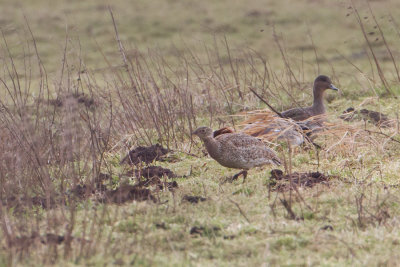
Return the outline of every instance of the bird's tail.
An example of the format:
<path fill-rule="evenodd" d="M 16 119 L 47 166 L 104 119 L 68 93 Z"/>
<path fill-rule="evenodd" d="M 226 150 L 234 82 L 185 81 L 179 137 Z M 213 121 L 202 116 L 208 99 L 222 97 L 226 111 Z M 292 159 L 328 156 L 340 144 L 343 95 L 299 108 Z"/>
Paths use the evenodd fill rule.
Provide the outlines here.
<path fill-rule="evenodd" d="M 278 166 L 282 165 L 281 164 L 281 160 L 278 158 L 273 158 L 272 160 L 273 164 L 277 165 Z"/>

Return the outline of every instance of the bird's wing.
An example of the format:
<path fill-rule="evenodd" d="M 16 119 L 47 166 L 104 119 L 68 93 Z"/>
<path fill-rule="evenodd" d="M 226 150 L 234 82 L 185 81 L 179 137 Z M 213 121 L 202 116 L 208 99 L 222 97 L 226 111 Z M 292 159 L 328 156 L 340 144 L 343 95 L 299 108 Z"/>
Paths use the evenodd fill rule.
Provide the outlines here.
<path fill-rule="evenodd" d="M 246 134 L 238 133 L 231 133 L 233 134 L 221 135 L 217 136 L 216 139 L 221 142 L 229 142 L 233 147 L 238 148 L 247 148 L 255 146 L 260 146 L 265 145 L 263 142 L 256 138 Z"/>
<path fill-rule="evenodd" d="M 281 113 L 284 117 L 288 118 L 292 118 L 294 120 L 299 121 L 304 120 L 312 116 L 312 114 L 308 114 L 306 108 L 296 108 L 292 109 L 285 111 Z"/>
<path fill-rule="evenodd" d="M 252 136 L 246 134 L 238 133 L 229 134 L 217 136 L 216 139 L 221 142 L 229 142 L 231 147 L 235 148 L 236 150 L 243 151 L 247 151 L 247 155 L 252 159 L 265 158 L 272 159 L 270 160 L 279 166 L 280 160 L 274 150 L 270 149 L 265 143 L 258 139 Z"/>

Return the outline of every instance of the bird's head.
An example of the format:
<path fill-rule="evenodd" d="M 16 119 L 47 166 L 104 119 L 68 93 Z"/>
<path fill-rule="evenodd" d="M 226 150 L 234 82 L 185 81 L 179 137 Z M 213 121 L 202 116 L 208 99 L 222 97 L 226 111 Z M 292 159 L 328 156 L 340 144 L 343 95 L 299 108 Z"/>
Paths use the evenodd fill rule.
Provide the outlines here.
<path fill-rule="evenodd" d="M 320 75 L 315 79 L 314 84 L 314 90 L 321 90 L 323 91 L 327 89 L 331 89 L 336 91 L 340 90 L 338 88 L 333 85 L 331 80 L 328 76 L 322 75 Z"/>
<path fill-rule="evenodd" d="M 192 134 L 193 135 L 197 135 L 200 139 L 204 139 L 210 137 L 212 138 L 213 136 L 213 130 L 211 128 L 202 126 L 196 129 Z"/>

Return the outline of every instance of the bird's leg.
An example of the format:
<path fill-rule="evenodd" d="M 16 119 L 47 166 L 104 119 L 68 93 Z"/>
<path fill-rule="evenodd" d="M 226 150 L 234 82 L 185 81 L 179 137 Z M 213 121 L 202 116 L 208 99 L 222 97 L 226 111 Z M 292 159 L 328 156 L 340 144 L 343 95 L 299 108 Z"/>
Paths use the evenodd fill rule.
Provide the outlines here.
<path fill-rule="evenodd" d="M 240 171 L 240 172 L 236 174 L 231 177 L 231 181 L 233 181 L 237 179 L 238 179 L 239 176 L 242 175 L 243 171 Z"/>
<path fill-rule="evenodd" d="M 245 170 L 243 170 L 241 171 L 233 176 L 232 175 L 231 182 L 237 179 L 239 179 L 237 178 L 241 175 L 243 175 L 244 178 L 243 179 L 245 180 L 247 176 L 247 171 Z"/>
<path fill-rule="evenodd" d="M 247 176 L 247 172 L 245 169 L 243 172 L 243 182 L 244 184 Z"/>

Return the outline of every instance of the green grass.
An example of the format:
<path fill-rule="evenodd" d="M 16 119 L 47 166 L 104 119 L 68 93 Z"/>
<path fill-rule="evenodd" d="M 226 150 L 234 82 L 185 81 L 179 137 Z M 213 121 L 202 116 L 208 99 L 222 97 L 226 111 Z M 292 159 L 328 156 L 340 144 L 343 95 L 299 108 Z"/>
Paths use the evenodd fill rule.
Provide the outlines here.
<path fill-rule="evenodd" d="M 360 54 L 366 48 L 354 15 L 349 8 L 349 3 L 328 0 L 311 2 L 304 0 L 295 2 L 287 0 L 283 1 L 263 1 L 237 2 L 233 4 L 229 1 L 157 1 L 130 1 L 116 0 L 110 5 L 115 15 L 119 33 L 129 53 L 135 53 L 136 47 L 141 50 L 159 48 L 164 56 L 172 60 L 172 56 L 176 51 L 181 52 L 187 47 L 200 51 L 204 55 L 203 44 L 213 44 L 213 33 L 219 38 L 224 34 L 235 50 L 249 47 L 268 57 L 274 67 L 282 68 L 279 52 L 276 48 L 273 35 L 273 26 L 291 56 L 291 63 L 295 65 L 303 65 L 307 68 L 306 77 L 312 76 L 318 70 L 310 35 L 317 49 L 321 72 L 331 73 L 331 66 L 341 65 L 337 73 L 348 84 L 350 80 L 359 79 L 348 73 L 356 70 L 338 56 L 338 52 L 351 60 L 359 67 L 366 70 L 369 64 L 366 55 Z M 73 57 L 77 57 L 80 52 L 87 67 L 99 71 L 108 67 L 99 51 L 99 48 L 115 66 L 121 64 L 110 16 L 107 1 L 75 1 L 71 2 L 55 1 L 49 6 L 48 1 L 11 1 L 0 11 L 3 23 L 2 29 L 12 49 L 18 53 L 27 35 L 26 27 L 23 16 L 25 15 L 36 39 L 41 57 L 50 73 L 56 74 L 62 57 L 66 33 L 69 39 L 67 52 Z M 399 4 L 396 0 L 371 2 L 371 6 L 386 35 L 387 42 L 394 47 L 399 43 L 386 7 L 391 7 L 390 11 L 394 18 L 398 17 Z M 372 44 L 376 44 L 378 56 L 382 58 L 386 55 L 383 42 L 374 42 L 378 35 L 366 5 L 362 3 L 356 3 L 368 32 L 376 32 L 370 36 Z"/>
<path fill-rule="evenodd" d="M 160 193 L 162 205 L 149 202 L 136 202 L 120 206 L 107 206 L 107 220 L 102 223 L 102 237 L 97 241 L 95 254 L 74 263 L 90 265 L 114 264 L 118 262 L 128 265 L 200 265 L 227 266 L 233 263 L 237 265 L 259 265 L 263 263 L 278 265 L 333 265 L 358 266 L 386 264 L 394 264 L 399 260 L 397 253 L 400 235 L 397 225 L 397 217 L 399 213 L 398 196 L 395 189 L 386 192 L 380 184 L 365 187 L 366 200 L 365 208 L 372 213 L 375 209 L 374 205 L 386 198 L 385 204 L 391 217 L 379 224 L 373 217 L 370 221 L 366 212 L 365 226 L 358 225 L 355 197 L 359 195 L 360 185 L 343 183 L 339 180 L 331 181 L 329 188 L 323 185 L 300 191 L 310 209 L 306 208 L 301 202 L 295 201 L 293 210 L 298 214 L 303 214 L 304 220 L 298 221 L 288 219 L 286 211 L 280 204 L 276 204 L 273 215 L 271 208 L 276 198 L 276 193 L 269 195 L 266 183 L 268 179 L 268 169 L 251 171 L 246 183 L 237 182 L 219 185 L 220 180 L 225 176 L 231 174 L 210 159 L 183 157 L 181 162 L 165 165 L 183 176 L 190 167 L 202 173 L 195 172 L 188 178 L 177 178 L 180 188 L 173 193 L 168 191 Z M 205 196 L 208 200 L 195 204 L 181 201 L 184 194 Z M 81 210 L 77 214 L 78 221 L 93 217 L 94 212 Z M 205 228 L 201 234 L 190 234 L 190 229 L 195 226 Z M 244 212 L 245 218 L 231 201 L 236 202 Z M 335 163 L 322 164 L 321 169 L 328 169 Z M 101 205 L 94 209 L 99 213 L 106 207 Z M 78 237 L 81 233 L 78 227 L 74 232 Z M 303 165 L 298 170 L 310 169 Z M 357 178 L 363 179 L 361 173 Z M 324 230 L 328 226 L 333 228 Z"/>
<path fill-rule="evenodd" d="M 170 169 L 181 177 L 175 178 L 180 188 L 154 193 L 160 201 L 133 202 L 121 205 L 100 204 L 92 199 L 78 203 L 76 212 L 69 205 L 47 210 L 37 207 L 21 213 L 1 206 L 0 265 L 35 265 L 94 266 L 126 265 L 141 266 L 254 266 L 264 265 L 291 266 L 295 265 L 356 266 L 399 265 L 398 253 L 400 242 L 399 221 L 399 190 L 388 185 L 399 185 L 400 175 L 399 144 L 378 135 L 361 133 L 359 139 L 350 140 L 363 127 L 362 122 L 345 123 L 350 128 L 346 145 L 336 144 L 345 132 L 318 138 L 316 142 L 323 145 L 325 150 L 321 152 L 318 170 L 337 177 L 327 185 L 299 189 L 300 196 L 292 192 L 292 209 L 302 220 L 292 220 L 279 199 L 289 199 L 289 193 L 270 192 L 268 188 L 270 167 L 251 170 L 245 184 L 238 182 L 221 184 L 221 180 L 236 173 L 220 165 L 202 153 L 202 146 L 197 138 L 192 145 L 188 139 L 177 145 L 177 149 L 196 154 L 175 153 L 178 163 L 155 163 Z M 224 47 L 224 36 L 228 41 L 234 64 L 247 66 L 250 48 L 265 57 L 276 78 L 267 80 L 273 91 L 264 95 L 280 110 L 294 105 L 282 88 L 288 89 L 300 104 L 309 104 L 309 85 L 318 73 L 328 74 L 342 91 L 338 94 L 329 91 L 327 98 L 330 122 L 341 123 L 337 118 L 347 107 L 366 108 L 383 112 L 393 118 L 398 117 L 399 101 L 387 95 L 374 66 L 362 52 L 368 48 L 348 3 L 328 0 L 318 1 L 260 1 L 179 1 L 175 0 L 133 1 L 115 0 L 111 5 L 120 36 L 130 60 L 140 55 L 147 59 L 151 70 L 157 73 L 157 63 L 162 59 L 167 72 L 180 89 L 189 87 L 192 92 L 197 125 L 231 125 L 229 116 L 239 111 L 265 107 L 247 91 L 247 85 L 260 86 L 261 79 L 253 78 L 254 71 L 239 73 L 239 82 L 245 92 L 244 100 L 228 96 L 236 82 L 231 71 L 226 72 L 226 80 L 222 79 L 221 68 L 211 69 L 221 63 L 228 71 L 231 63 Z M 129 78 L 109 66 L 123 66 L 106 1 L 31 1 L 6 1 L 0 11 L 0 26 L 21 78 L 25 78 L 23 59 L 33 55 L 33 43 L 24 20 L 24 14 L 33 33 L 40 57 L 49 75 L 49 84 L 55 84 L 51 97 L 56 95 L 67 35 L 66 57 L 72 83 L 63 83 L 62 90 L 75 88 L 80 63 L 93 76 L 82 74 L 82 80 L 90 80 L 80 90 L 111 93 L 116 113 L 122 109 L 113 87 L 129 88 Z M 74 240 L 69 255 L 65 245 L 56 246 L 37 243 L 25 251 L 8 248 L 5 239 L 7 224 L 19 235 L 28 234 L 37 229 L 42 233 L 66 234 L 71 224 L 73 237 L 89 239 L 87 243 Z M 361 1 L 356 1 L 363 22 L 371 42 L 392 91 L 398 97 L 400 88 L 393 65 L 377 32 L 366 4 Z M 400 15 L 400 1 L 386 0 L 369 3 L 397 60 L 399 56 L 397 28 L 387 13 L 389 9 L 395 19 Z M 140 144 L 145 142 L 133 135 L 129 141 L 118 143 L 132 128 L 113 129 L 112 149 L 107 148 L 101 171 L 112 172 L 115 187 L 123 170 L 119 162 L 126 150 L 125 146 Z M 314 150 L 299 148 L 293 155 L 292 172 L 317 171 L 317 160 Z M 91 158 L 49 169 L 71 181 L 75 178 L 68 167 L 86 170 L 78 177 L 90 177 Z M 24 188 L 16 177 L 21 174 L 17 172 L 1 173 L 2 199 L 12 182 L 17 189 Z M 186 81 L 184 54 L 188 59 L 191 51 L 207 70 L 198 76 L 192 75 L 200 68 L 190 61 L 189 81 Z M 284 63 L 273 34 L 274 29 L 299 83 L 294 81 Z M 193 204 L 181 200 L 185 194 L 207 197 L 206 201 Z M 65 122 L 51 126 L 57 134 L 68 133 L 68 116 Z M 167 93 L 171 86 L 160 75 L 155 79 Z M 0 60 L 10 66 L 3 39 Z M 30 97 L 35 98 L 39 81 L 34 77 Z M 281 146 L 276 148 L 281 157 L 288 157 L 287 147 Z M 253 66 L 262 73 L 262 63 L 257 59 Z M 12 83 L 4 70 L 1 75 L 7 85 Z M 199 234 L 190 234 L 192 227 L 202 228 Z M 215 109 L 212 119 L 206 111 L 209 106 Z M 384 132 L 399 138 L 394 128 Z M 151 139 L 156 142 L 156 130 L 150 129 Z M 343 59 L 338 53 L 349 59 L 360 71 Z M 217 47 L 221 50 L 218 58 L 213 52 Z M 1 96 L 10 97 L 1 86 Z M 32 64 L 33 73 L 38 73 L 37 65 Z M 316 45 L 317 60 L 310 36 Z M 95 114 L 105 120 L 101 111 Z M 370 130 L 381 131 L 368 124 Z M 24 173 L 28 180 L 33 174 Z M 362 198 L 362 209 L 357 204 Z M 124 176 L 124 182 L 133 182 Z M 143 81 L 148 78 L 143 71 Z M 150 118 L 146 127 L 152 126 Z M 7 153 L 17 153 L 11 148 Z"/>

